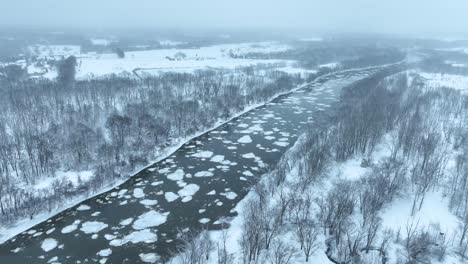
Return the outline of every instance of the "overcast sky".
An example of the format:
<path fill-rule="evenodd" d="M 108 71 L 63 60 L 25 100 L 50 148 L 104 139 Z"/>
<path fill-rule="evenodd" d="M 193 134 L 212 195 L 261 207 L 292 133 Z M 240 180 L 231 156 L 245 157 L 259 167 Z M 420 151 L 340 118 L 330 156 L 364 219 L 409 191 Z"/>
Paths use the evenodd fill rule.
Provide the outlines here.
<path fill-rule="evenodd" d="M 468 29 L 468 0 L 233 0 L 229 1 L 225 0 L 0 0 L 1 13 L 0 24 L 7 25 L 70 26 L 101 28 L 116 26 L 140 27 L 219 28 L 227 27 L 244 28 L 297 28 L 330 31 L 398 33 L 466 33 Z"/>

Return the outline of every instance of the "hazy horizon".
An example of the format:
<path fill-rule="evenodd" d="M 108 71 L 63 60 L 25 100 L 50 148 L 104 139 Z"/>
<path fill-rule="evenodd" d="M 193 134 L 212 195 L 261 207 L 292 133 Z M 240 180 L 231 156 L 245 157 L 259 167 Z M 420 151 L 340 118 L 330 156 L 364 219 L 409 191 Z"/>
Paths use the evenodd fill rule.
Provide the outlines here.
<path fill-rule="evenodd" d="M 153 1 L 147 0 L 127 1 L 119 0 L 113 1 L 107 0 L 95 1 L 85 0 L 72 4 L 68 1 L 50 0 L 38 1 L 19 0 L 3 4 L 3 13 L 0 17 L 0 26 L 6 27 L 25 26 L 59 28 L 84 28 L 97 30 L 112 28 L 172 28 L 181 30 L 188 29 L 259 29 L 264 28 L 281 31 L 289 30 L 323 32 L 354 32 L 411 35 L 464 35 L 468 33 L 468 21 L 465 14 L 468 9 L 468 1 L 452 0 L 445 1 L 427 0 L 380 2 L 369 0 L 358 0 L 351 2 L 336 0 L 325 1 L 321 0 L 313 0 L 273 1 L 259 0 L 254 3 L 244 0 L 229 3 L 212 0 L 202 0 L 195 3 L 181 0 L 169 1 Z"/>

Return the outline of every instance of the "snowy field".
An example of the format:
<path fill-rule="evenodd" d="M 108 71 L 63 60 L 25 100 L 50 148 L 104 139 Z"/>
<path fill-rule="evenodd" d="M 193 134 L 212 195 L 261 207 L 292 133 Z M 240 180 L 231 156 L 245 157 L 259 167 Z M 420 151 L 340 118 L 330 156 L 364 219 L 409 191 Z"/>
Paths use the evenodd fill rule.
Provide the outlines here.
<path fill-rule="evenodd" d="M 468 76 L 461 75 L 447 74 L 438 73 L 416 72 L 424 79 L 425 85 L 426 83 L 427 88 L 432 89 L 443 88 L 441 87 L 451 88 L 457 90 L 462 91 L 462 93 L 467 94 L 468 92 Z"/>
<path fill-rule="evenodd" d="M 300 72 L 300 69 L 292 67 L 293 61 L 253 59 L 246 59 L 242 57 L 248 53 L 261 53 L 265 54 L 290 50 L 291 46 L 275 42 L 260 42 L 216 45 L 203 47 L 192 49 L 183 49 L 171 48 L 185 43 L 166 40 L 159 43 L 164 46 L 169 47 L 164 49 L 136 51 L 131 51 L 125 52 L 125 58 L 119 58 L 115 53 L 109 53 L 99 54 L 94 52 L 86 53 L 82 52 L 80 46 L 72 45 L 34 45 L 29 47 L 29 54 L 43 60 L 55 60 L 72 55 L 77 57 L 77 79 L 93 78 L 100 77 L 112 74 L 131 73 L 135 70 L 149 74 L 155 74 L 165 72 L 185 72 L 190 73 L 198 70 L 202 70 L 211 68 L 222 69 L 234 69 L 240 67 L 263 65 L 273 67 L 285 67 L 285 70 Z M 30 74 L 37 73 L 46 72 L 43 77 L 51 79 L 57 77 L 56 70 L 47 66 L 41 66 L 25 65 L 25 61 L 20 64 L 27 67 Z M 92 44 L 105 46 L 111 44 L 111 40 L 103 39 L 92 39 Z"/>

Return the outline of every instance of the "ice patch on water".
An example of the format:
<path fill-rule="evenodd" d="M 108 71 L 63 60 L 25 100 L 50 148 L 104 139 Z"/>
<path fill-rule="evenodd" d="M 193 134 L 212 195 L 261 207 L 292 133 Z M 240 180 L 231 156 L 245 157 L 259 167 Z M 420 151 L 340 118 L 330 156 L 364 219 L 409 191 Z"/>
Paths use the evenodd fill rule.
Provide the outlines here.
<path fill-rule="evenodd" d="M 112 250 L 110 249 L 105 249 L 101 250 L 96 254 L 102 257 L 107 257 L 111 255 L 112 254 Z"/>
<path fill-rule="evenodd" d="M 198 177 L 212 177 L 214 174 L 212 172 L 208 171 L 202 171 L 195 173 L 195 175 L 193 176 Z"/>
<path fill-rule="evenodd" d="M 143 199 L 145 200 L 141 200 L 140 203 L 146 206 L 152 206 L 157 204 L 158 202 L 157 200 Z"/>
<path fill-rule="evenodd" d="M 289 143 L 287 142 L 281 141 L 277 141 L 272 144 L 279 146 L 284 147 L 285 147 L 289 145 Z"/>
<path fill-rule="evenodd" d="M 137 220 L 133 223 L 132 227 L 137 230 L 147 229 L 146 228 L 158 226 L 166 222 L 167 218 L 167 215 L 162 214 L 153 210 L 150 211 L 145 213 L 139 216 Z"/>
<path fill-rule="evenodd" d="M 112 240 L 109 244 L 116 247 L 124 245 L 130 242 L 134 244 L 145 242 L 143 243 L 153 243 L 157 241 L 157 235 L 149 230 L 150 229 L 145 229 L 143 230 L 133 232 L 121 239 L 116 239 Z"/>
<path fill-rule="evenodd" d="M 254 159 L 257 157 L 252 153 L 246 153 L 248 154 L 243 154 L 242 157 L 248 159 Z"/>
<path fill-rule="evenodd" d="M 142 253 L 138 255 L 143 262 L 150 263 L 155 263 L 160 259 L 159 256 L 154 253 L 148 253 L 146 254 Z"/>
<path fill-rule="evenodd" d="M 143 198 L 145 195 L 142 189 L 140 188 L 135 188 L 133 191 L 133 196 L 136 198 Z"/>
<path fill-rule="evenodd" d="M 245 136 L 244 136 L 237 140 L 237 142 L 245 144 L 247 143 L 251 143 L 252 141 L 251 137 L 247 135 Z"/>
<path fill-rule="evenodd" d="M 48 238 L 44 240 L 41 245 L 41 248 L 46 252 L 50 251 L 57 247 L 58 243 L 56 240 L 51 238 Z"/>
<path fill-rule="evenodd" d="M 211 220 L 208 218 L 201 218 L 203 219 L 199 219 L 199 223 L 204 224 L 206 224 L 210 222 Z"/>
<path fill-rule="evenodd" d="M 183 179 L 185 173 L 184 172 L 182 169 L 179 169 L 177 170 L 173 173 L 167 175 L 167 178 L 170 180 L 174 181 L 178 181 Z"/>
<path fill-rule="evenodd" d="M 212 162 L 216 162 L 218 163 L 223 162 L 224 159 L 224 155 L 217 155 L 213 156 L 210 160 Z"/>
<path fill-rule="evenodd" d="M 255 175 L 254 174 L 247 170 L 242 173 L 243 175 L 251 177 Z"/>
<path fill-rule="evenodd" d="M 180 197 L 176 194 L 172 192 L 166 192 L 164 195 L 166 200 L 169 202 L 172 202 L 179 198 Z"/>
<path fill-rule="evenodd" d="M 230 191 L 231 192 L 221 193 L 221 195 L 222 195 L 226 197 L 226 198 L 230 200 L 234 200 L 237 196 L 238 195 L 234 192 Z"/>
<path fill-rule="evenodd" d="M 82 211 L 83 211 L 91 209 L 91 207 L 87 205 L 81 204 L 83 205 L 81 205 L 75 210 Z"/>
<path fill-rule="evenodd" d="M 65 227 L 61 230 L 61 233 L 65 234 L 70 233 L 76 230 L 77 229 L 80 222 L 80 220 L 76 220 L 73 224 Z"/>
<path fill-rule="evenodd" d="M 104 229 L 108 227 L 108 225 L 102 222 L 94 221 L 90 221 L 92 222 L 87 222 L 83 223 L 81 228 L 79 229 L 82 231 L 87 234 L 91 234 L 99 232 Z"/>
<path fill-rule="evenodd" d="M 129 225 L 133 222 L 133 218 L 129 218 L 122 220 L 119 224 L 123 226 L 125 226 Z"/>
<path fill-rule="evenodd" d="M 213 154 L 213 152 L 209 151 L 201 151 L 199 152 L 198 152 L 192 155 L 193 157 L 202 158 L 210 158 Z"/>
<path fill-rule="evenodd" d="M 192 196 L 201 188 L 196 184 L 188 184 L 182 189 L 178 191 L 179 196 L 183 197 Z"/>

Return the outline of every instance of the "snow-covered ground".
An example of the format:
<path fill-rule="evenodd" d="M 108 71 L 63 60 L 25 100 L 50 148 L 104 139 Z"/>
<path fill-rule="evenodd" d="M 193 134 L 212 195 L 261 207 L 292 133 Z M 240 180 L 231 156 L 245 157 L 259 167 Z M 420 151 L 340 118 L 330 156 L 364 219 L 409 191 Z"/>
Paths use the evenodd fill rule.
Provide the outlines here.
<path fill-rule="evenodd" d="M 155 74 L 163 72 L 194 72 L 194 71 L 212 68 L 233 69 L 240 67 L 252 66 L 261 64 L 266 65 L 275 65 L 279 64 L 288 66 L 285 70 L 292 71 L 291 61 L 273 60 L 249 59 L 240 58 L 245 54 L 250 53 L 269 53 L 283 51 L 291 49 L 291 46 L 275 42 L 259 42 L 215 45 L 191 49 L 182 49 L 172 48 L 185 43 L 165 40 L 160 41 L 161 45 L 168 47 L 164 49 L 135 51 L 131 51 L 125 52 L 125 58 L 119 58 L 115 53 L 110 53 L 98 54 L 94 52 L 86 53 L 82 52 L 80 46 L 74 45 L 33 45 L 28 48 L 30 54 L 40 59 L 50 59 L 54 60 L 73 55 L 77 58 L 77 73 L 76 77 L 80 79 L 98 77 L 112 74 L 129 73 L 137 69 L 141 72 L 151 74 Z M 106 39 L 91 39 L 91 42 L 96 45 L 109 45 L 113 41 Z M 43 77 L 50 78 L 56 78 L 55 69 L 48 68 L 48 73 Z M 42 69 L 31 68 L 31 72 L 37 73 L 45 71 Z M 295 71 L 301 72 L 296 67 Z M 232 55 L 236 55 L 234 59 Z"/>
<path fill-rule="evenodd" d="M 443 87 L 451 88 L 453 89 L 462 91 L 462 93 L 468 93 L 468 76 L 460 75 L 448 74 L 436 73 L 420 72 L 416 72 L 425 79 L 425 84 L 428 86 L 426 87 L 435 89 Z"/>

